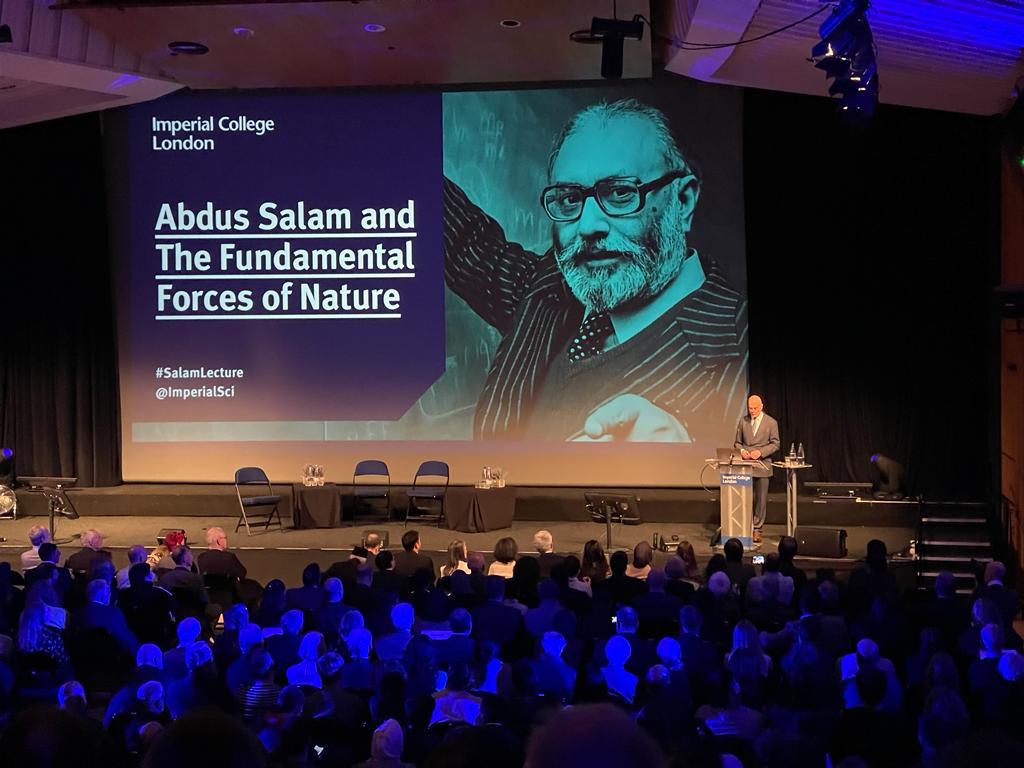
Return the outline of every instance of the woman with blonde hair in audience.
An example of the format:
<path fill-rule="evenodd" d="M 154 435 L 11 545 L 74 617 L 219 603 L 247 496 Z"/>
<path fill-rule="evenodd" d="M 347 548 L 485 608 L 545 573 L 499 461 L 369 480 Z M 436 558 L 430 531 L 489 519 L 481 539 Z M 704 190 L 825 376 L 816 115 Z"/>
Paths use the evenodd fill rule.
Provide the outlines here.
<path fill-rule="evenodd" d="M 448 559 L 446 563 L 440 567 L 440 575 L 442 578 L 450 576 L 457 571 L 462 571 L 468 575 L 470 571 L 467 561 L 468 559 L 468 548 L 466 542 L 462 540 L 455 540 L 450 543 L 448 549 Z"/>
<path fill-rule="evenodd" d="M 518 547 L 514 538 L 508 537 L 504 537 L 495 544 L 494 553 L 495 562 L 490 565 L 487 575 L 492 576 L 496 575 L 509 579 L 513 579 L 515 563 L 518 553 Z"/>
<path fill-rule="evenodd" d="M 19 619 L 17 638 L 17 648 L 23 654 L 44 654 L 53 660 L 61 676 L 70 672 L 70 662 L 64 640 L 64 632 L 67 620 L 67 613 L 61 606 L 51 581 L 39 581 L 28 590 L 24 608 Z"/>

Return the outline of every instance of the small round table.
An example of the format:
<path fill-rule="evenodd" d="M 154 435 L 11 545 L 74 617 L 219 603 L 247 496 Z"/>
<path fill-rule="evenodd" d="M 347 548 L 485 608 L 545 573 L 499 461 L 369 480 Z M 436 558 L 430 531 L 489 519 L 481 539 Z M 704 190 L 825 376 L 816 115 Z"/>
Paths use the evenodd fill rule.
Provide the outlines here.
<path fill-rule="evenodd" d="M 797 526 L 797 471 L 810 468 L 814 465 L 800 461 L 772 461 L 772 466 L 786 470 L 787 499 L 786 503 L 787 513 L 787 536 L 793 536 Z"/>

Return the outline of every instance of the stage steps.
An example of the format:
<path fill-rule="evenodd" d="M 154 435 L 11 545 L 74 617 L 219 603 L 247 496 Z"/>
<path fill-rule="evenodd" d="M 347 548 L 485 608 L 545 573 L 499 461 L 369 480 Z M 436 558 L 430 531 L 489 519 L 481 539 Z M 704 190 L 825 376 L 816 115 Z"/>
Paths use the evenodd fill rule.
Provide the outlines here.
<path fill-rule="evenodd" d="M 977 586 L 977 571 L 994 559 L 993 539 L 989 504 L 982 502 L 926 502 L 922 503 L 916 547 L 918 559 L 918 589 L 933 590 L 935 579 L 940 571 L 950 571 L 955 575 L 958 594 L 971 594 Z"/>

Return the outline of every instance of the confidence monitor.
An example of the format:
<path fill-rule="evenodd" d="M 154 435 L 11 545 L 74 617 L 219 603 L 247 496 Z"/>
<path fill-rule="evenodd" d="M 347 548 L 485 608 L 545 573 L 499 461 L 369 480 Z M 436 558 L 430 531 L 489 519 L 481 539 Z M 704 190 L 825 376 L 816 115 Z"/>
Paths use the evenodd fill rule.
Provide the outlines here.
<path fill-rule="evenodd" d="M 637 496 L 612 494 L 595 491 L 589 491 L 584 493 L 587 509 L 595 522 L 603 522 L 606 526 L 606 547 L 612 547 L 611 524 L 615 522 L 630 525 L 639 525 L 641 521 L 638 508 L 639 500 Z"/>

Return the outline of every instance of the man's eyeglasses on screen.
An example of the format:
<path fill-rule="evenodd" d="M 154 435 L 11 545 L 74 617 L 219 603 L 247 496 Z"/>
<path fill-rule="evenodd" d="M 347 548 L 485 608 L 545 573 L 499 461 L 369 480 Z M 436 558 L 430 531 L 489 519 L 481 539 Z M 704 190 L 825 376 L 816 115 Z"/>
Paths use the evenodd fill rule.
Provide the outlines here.
<path fill-rule="evenodd" d="M 557 222 L 570 222 L 580 219 L 586 200 L 593 196 L 601 209 L 607 216 L 618 217 L 632 215 L 643 209 L 648 194 L 661 188 L 676 179 L 690 176 L 691 172 L 684 169 L 675 169 L 649 182 L 642 182 L 634 177 L 610 177 L 597 181 L 591 188 L 576 184 L 557 184 L 546 187 L 541 194 L 541 203 L 549 218 Z"/>

